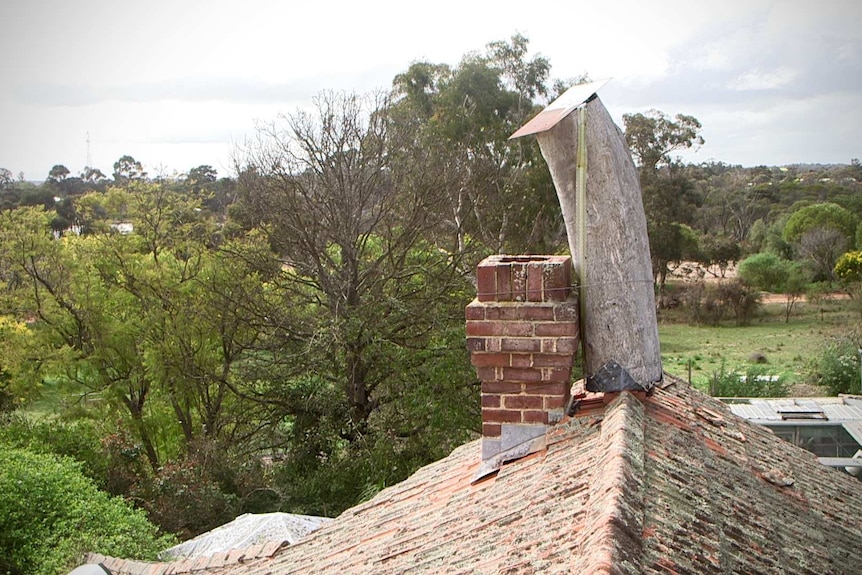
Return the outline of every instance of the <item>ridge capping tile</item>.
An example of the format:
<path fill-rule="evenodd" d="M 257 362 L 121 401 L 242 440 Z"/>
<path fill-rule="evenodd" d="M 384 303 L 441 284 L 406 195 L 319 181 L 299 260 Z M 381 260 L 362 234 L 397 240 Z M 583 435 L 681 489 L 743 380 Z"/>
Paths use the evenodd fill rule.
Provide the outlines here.
<path fill-rule="evenodd" d="M 642 543 L 640 536 L 643 530 L 644 513 L 643 488 L 644 458 L 644 440 L 646 421 L 645 409 L 641 400 L 629 391 L 622 391 L 608 403 L 604 411 L 599 438 L 599 456 L 589 489 L 592 493 L 587 511 L 589 518 L 584 526 L 586 537 L 583 546 L 595 549 L 583 557 L 584 563 L 580 572 L 594 572 L 585 568 L 610 569 L 606 572 L 617 572 L 622 563 L 640 562 Z"/>

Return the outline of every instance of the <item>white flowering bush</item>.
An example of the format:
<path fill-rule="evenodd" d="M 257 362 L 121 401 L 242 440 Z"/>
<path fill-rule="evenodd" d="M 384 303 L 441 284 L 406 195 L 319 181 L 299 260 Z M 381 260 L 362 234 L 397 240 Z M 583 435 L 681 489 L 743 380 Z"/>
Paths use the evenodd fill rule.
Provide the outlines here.
<path fill-rule="evenodd" d="M 824 351 L 814 365 L 811 374 L 813 379 L 819 384 L 827 388 L 832 395 L 837 395 L 842 393 L 857 394 L 862 393 L 862 384 L 860 384 L 860 368 L 857 347 L 849 342 L 830 344 Z"/>

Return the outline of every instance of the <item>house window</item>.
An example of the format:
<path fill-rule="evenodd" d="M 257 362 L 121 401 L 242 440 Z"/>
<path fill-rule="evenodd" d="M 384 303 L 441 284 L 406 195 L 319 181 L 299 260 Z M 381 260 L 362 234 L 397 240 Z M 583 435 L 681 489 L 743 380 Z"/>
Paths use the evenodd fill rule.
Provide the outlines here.
<path fill-rule="evenodd" d="M 840 423 L 830 424 L 823 423 L 802 425 L 784 424 L 772 424 L 766 423 L 765 426 L 771 429 L 775 435 L 809 451 L 820 457 L 852 457 L 861 447 Z"/>

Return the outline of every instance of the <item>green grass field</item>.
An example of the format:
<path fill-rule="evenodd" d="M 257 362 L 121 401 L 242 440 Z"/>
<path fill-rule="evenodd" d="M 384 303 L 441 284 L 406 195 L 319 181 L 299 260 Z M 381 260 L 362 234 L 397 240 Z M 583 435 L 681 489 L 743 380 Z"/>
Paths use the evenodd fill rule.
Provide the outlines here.
<path fill-rule="evenodd" d="M 727 370 L 744 372 L 755 363 L 751 360 L 752 354 L 762 354 L 767 361 L 759 365 L 766 373 L 783 376 L 788 383 L 794 386 L 792 393 L 801 394 L 811 382 L 806 380 L 806 373 L 812 361 L 836 338 L 859 329 L 860 321 L 859 313 L 853 309 L 853 302 L 834 300 L 816 304 L 796 303 L 788 323 L 784 323 L 784 303 L 765 304 L 749 326 L 737 326 L 731 321 L 715 327 L 689 325 L 681 313 L 661 313 L 659 329 L 664 370 L 685 380 L 689 380 L 689 363 L 691 371 L 691 383 L 704 390 L 712 375 L 721 368 L 723 361 Z"/>

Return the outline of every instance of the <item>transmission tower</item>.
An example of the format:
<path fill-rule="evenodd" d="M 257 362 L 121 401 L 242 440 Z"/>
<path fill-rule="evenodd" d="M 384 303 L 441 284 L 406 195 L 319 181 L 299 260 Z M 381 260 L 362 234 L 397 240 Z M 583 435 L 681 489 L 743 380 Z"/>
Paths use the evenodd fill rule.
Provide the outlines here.
<path fill-rule="evenodd" d="M 88 132 L 86 141 L 87 147 L 86 168 L 93 168 L 92 161 L 91 150 L 90 143 L 91 143 L 89 131 Z"/>

